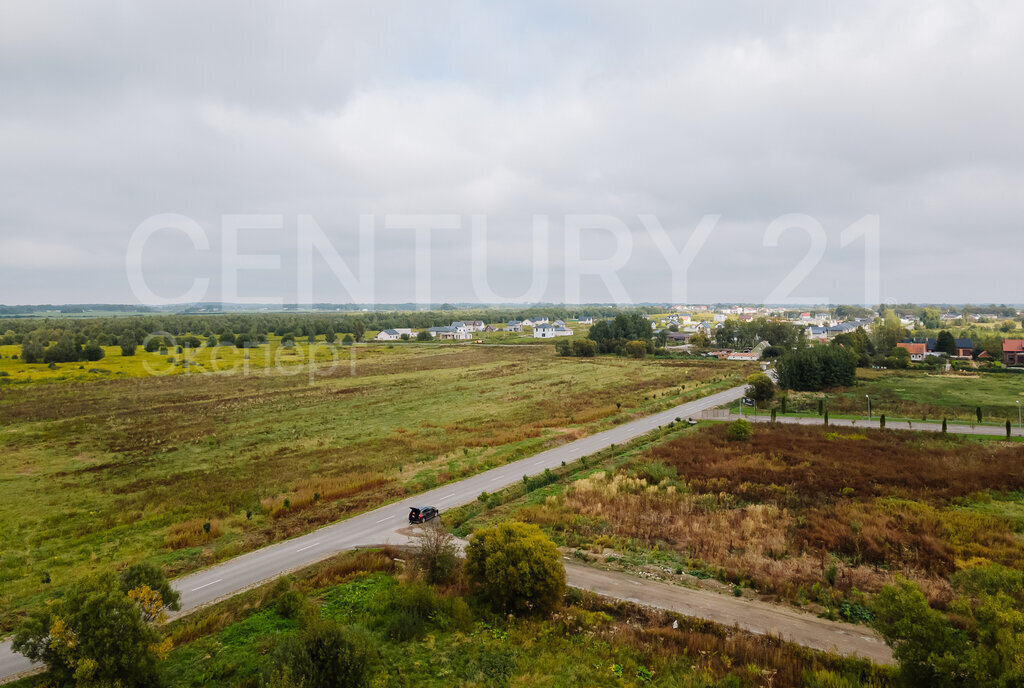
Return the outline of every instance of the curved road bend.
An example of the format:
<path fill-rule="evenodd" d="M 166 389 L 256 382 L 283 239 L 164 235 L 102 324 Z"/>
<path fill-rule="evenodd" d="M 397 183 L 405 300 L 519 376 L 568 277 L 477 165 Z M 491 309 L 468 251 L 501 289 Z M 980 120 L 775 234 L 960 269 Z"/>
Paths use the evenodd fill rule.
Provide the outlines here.
<path fill-rule="evenodd" d="M 626 443 L 674 420 L 699 415 L 702 411 L 735 401 L 743 395 L 744 386 L 737 386 L 621 425 L 459 481 L 421 493 L 315 530 L 307 534 L 247 553 L 200 571 L 175 579 L 171 585 L 181 593 L 182 614 L 239 592 L 254 585 L 318 562 L 345 550 L 388 542 L 402 544 L 408 539 L 393 532 L 406 523 L 409 505 L 430 504 L 443 510 L 471 502 L 483 491 L 493 492 L 520 481 L 524 475 L 531 475 L 555 468 L 616 444 Z M 32 669 L 32 664 L 24 657 L 13 652 L 9 640 L 0 644 L 0 682 Z"/>

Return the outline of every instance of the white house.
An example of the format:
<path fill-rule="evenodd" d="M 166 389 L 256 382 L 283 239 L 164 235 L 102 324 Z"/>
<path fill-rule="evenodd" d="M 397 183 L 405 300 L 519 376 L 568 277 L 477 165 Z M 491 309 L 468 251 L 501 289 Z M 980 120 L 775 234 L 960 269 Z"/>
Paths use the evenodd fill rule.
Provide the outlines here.
<path fill-rule="evenodd" d="M 462 330 L 452 326 L 443 326 L 441 327 L 432 327 L 427 330 L 432 336 L 440 340 L 466 340 L 471 339 L 470 333 L 464 329 Z"/>
<path fill-rule="evenodd" d="M 401 333 L 394 329 L 387 329 L 378 333 L 375 339 L 378 341 L 393 341 L 401 339 Z"/>
<path fill-rule="evenodd" d="M 484 331 L 485 327 L 485 322 L 478 320 L 471 321 L 465 321 L 464 323 L 466 327 L 468 332 L 477 332 Z"/>
<path fill-rule="evenodd" d="M 578 323 L 581 325 L 592 325 L 593 323 L 593 318 L 589 316 L 579 318 Z"/>
<path fill-rule="evenodd" d="M 519 321 L 508 321 L 506 328 L 506 331 L 513 332 L 522 332 L 523 328 L 523 322 Z"/>
<path fill-rule="evenodd" d="M 533 338 L 551 338 L 563 336 L 570 336 L 573 334 L 573 330 L 564 327 L 551 324 L 543 324 L 533 327 Z"/>

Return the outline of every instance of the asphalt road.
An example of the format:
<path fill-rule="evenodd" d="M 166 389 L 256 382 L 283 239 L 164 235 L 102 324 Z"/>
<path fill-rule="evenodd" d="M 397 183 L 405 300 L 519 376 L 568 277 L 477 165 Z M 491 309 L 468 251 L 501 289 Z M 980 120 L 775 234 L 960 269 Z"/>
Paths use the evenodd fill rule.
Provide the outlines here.
<path fill-rule="evenodd" d="M 321 528 L 304 535 L 244 554 L 214 566 L 174 580 L 171 585 L 181 593 L 182 614 L 237 593 L 252 586 L 328 558 L 340 552 L 362 546 L 378 546 L 383 543 L 407 544 L 407 536 L 394 532 L 408 522 L 408 506 L 429 505 L 438 507 L 440 511 L 474 501 L 482 491 L 492 492 L 520 481 L 524 475 L 533 475 L 575 460 L 616 444 L 624 444 L 678 418 L 697 417 L 702 411 L 734 401 L 742 396 L 744 387 L 739 386 L 642 418 L 451 484 L 431 490 Z M 9 640 L 0 644 L 0 682 L 34 669 L 27 659 L 11 650 Z"/>

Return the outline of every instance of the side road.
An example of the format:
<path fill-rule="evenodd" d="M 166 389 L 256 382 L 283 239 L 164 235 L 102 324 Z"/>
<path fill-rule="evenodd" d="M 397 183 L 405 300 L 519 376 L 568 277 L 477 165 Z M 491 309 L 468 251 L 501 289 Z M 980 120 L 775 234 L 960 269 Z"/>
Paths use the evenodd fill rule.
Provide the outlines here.
<path fill-rule="evenodd" d="M 968 425 L 947 423 L 947 432 L 951 434 L 992 436 L 1005 438 L 1005 427 L 982 425 L 973 426 Z M 913 422 L 909 427 L 906 421 L 891 421 L 886 426 L 886 430 L 933 432 L 941 432 L 941 423 L 927 422 Z M 829 419 L 829 426 L 875 429 L 879 429 L 879 422 L 877 417 L 869 421 L 865 419 Z M 776 422 L 780 423 L 821 426 L 824 422 L 823 418 L 799 416 L 777 416 Z M 766 414 L 759 415 L 755 418 L 752 414 L 744 413 L 743 419 L 753 422 L 770 422 L 770 416 Z M 1011 437 L 1024 437 L 1024 430 L 1017 428 L 1011 428 Z M 718 418 L 714 420 L 735 420 L 741 417 L 737 414 L 733 413 L 726 418 Z"/>
<path fill-rule="evenodd" d="M 172 581 L 172 586 L 181 593 L 182 613 L 187 613 L 207 604 L 230 596 L 260 583 L 328 558 L 340 552 L 358 547 L 396 541 L 394 530 L 407 522 L 408 506 L 430 504 L 443 510 L 471 502 L 483 491 L 493 492 L 520 481 L 523 476 L 541 473 L 611 446 L 628 442 L 678 418 L 698 417 L 703 411 L 730 403 L 743 396 L 744 386 L 737 386 L 624 424 L 485 472 L 402 500 L 318 529 L 304 535 L 250 552 Z M 32 664 L 24 657 L 12 651 L 10 641 L 0 642 L 0 683 L 32 669 Z"/>
<path fill-rule="evenodd" d="M 776 635 L 787 641 L 818 650 L 865 658 L 879 664 L 893 664 L 892 651 L 877 633 L 867 627 L 831 621 L 798 610 L 754 600 L 737 598 L 707 590 L 692 589 L 666 583 L 637 578 L 624 573 L 601 570 L 565 561 L 565 567 L 569 586 L 593 592 L 603 596 L 670 611 L 759 634 Z"/>

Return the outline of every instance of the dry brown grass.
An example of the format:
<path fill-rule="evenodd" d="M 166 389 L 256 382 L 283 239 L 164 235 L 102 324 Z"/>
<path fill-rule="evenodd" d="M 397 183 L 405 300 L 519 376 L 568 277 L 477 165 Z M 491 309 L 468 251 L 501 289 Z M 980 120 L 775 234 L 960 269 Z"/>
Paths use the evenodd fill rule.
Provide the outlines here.
<path fill-rule="evenodd" d="M 1012 566 L 1024 566 L 1024 542 L 1005 521 L 993 516 L 949 509 L 951 500 L 987 490 L 1014 490 L 1024 487 L 1024 449 L 1018 445 L 987 444 L 878 431 L 839 434 L 824 428 L 786 426 L 759 429 L 750 442 L 727 442 L 721 426 L 660 445 L 614 474 L 598 473 L 572 484 L 564 494 L 519 510 L 520 517 L 561 532 L 568 545 L 615 544 L 675 550 L 683 559 L 704 561 L 736 581 L 750 579 L 758 590 L 794 599 L 815 583 L 822 583 L 835 567 L 835 590 L 874 592 L 899 573 L 921 584 L 934 602 L 949 599 L 948 577 L 960 562 L 978 557 Z M 659 463 L 655 475 L 675 468 L 679 479 L 647 480 L 652 460 Z"/>
<path fill-rule="evenodd" d="M 172 550 L 195 546 L 207 543 L 215 539 L 221 535 L 222 531 L 220 520 L 214 519 L 208 522 L 210 526 L 208 532 L 204 526 L 205 522 L 200 519 L 192 519 L 173 525 L 165 537 L 164 546 Z"/>

